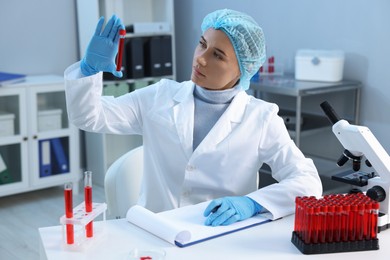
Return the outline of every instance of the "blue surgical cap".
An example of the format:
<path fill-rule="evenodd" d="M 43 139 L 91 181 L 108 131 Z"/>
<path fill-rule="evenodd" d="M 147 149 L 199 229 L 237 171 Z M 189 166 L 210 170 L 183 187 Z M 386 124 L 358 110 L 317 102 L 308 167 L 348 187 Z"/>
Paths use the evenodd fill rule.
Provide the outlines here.
<path fill-rule="evenodd" d="M 250 80 L 257 72 L 266 59 L 265 42 L 263 31 L 253 18 L 243 13 L 237 11 L 226 9 L 215 11 L 207 15 L 204 19 L 201 26 L 202 34 L 210 28 L 213 28 L 217 30 L 222 30 L 229 38 L 234 48 L 239 65 L 241 74 L 240 77 L 240 85 L 241 89 L 246 90 L 249 88 Z"/>

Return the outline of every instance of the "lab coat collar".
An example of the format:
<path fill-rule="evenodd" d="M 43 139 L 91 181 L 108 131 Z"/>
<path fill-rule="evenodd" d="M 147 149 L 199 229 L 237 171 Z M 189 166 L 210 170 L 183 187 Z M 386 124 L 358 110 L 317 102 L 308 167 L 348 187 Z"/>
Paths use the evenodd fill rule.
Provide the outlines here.
<path fill-rule="evenodd" d="M 193 148 L 192 149 L 193 139 L 194 117 L 194 99 L 193 95 L 194 87 L 194 82 L 189 81 L 184 83 L 184 84 L 180 89 L 174 96 L 173 99 L 175 102 L 173 109 L 173 116 L 175 123 L 176 129 L 185 154 L 188 160 L 191 157 Z"/>
<path fill-rule="evenodd" d="M 189 160 L 191 156 L 196 156 L 196 154 L 212 149 L 229 135 L 233 128 L 232 124 L 238 124 L 242 121 L 249 98 L 245 91 L 241 91 L 236 95 L 227 109 L 223 114 L 214 127 L 210 131 L 194 152 L 192 151 L 193 147 L 194 110 L 194 100 L 193 93 L 195 84 L 189 80 L 177 93 L 173 99 L 177 102 L 173 109 L 175 123 L 179 137 L 186 155 Z"/>

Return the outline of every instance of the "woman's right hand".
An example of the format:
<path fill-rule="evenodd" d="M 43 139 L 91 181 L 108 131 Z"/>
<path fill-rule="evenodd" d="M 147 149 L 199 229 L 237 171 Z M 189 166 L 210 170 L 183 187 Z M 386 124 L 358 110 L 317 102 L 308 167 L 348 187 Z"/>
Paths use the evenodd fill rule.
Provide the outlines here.
<path fill-rule="evenodd" d="M 80 66 L 81 71 L 84 76 L 88 76 L 93 75 L 101 71 L 105 72 L 109 72 L 118 77 L 122 77 L 123 75 L 121 71 L 116 71 L 115 59 L 118 51 L 119 37 L 119 30 L 124 29 L 124 26 L 121 21 L 117 16 L 113 15 L 107 23 L 103 30 L 104 18 L 105 17 L 101 17 L 98 22 L 95 32 L 87 48 L 85 55 L 81 61 Z"/>

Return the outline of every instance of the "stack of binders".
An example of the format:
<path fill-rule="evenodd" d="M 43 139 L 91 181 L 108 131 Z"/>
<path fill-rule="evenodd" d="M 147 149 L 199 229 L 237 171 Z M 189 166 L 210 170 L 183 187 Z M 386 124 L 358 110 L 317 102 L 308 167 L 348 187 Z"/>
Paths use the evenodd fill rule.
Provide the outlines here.
<path fill-rule="evenodd" d="M 157 36 L 131 37 L 125 39 L 125 46 L 122 60 L 123 68 L 122 66 L 123 78 L 121 79 L 136 79 L 154 77 L 169 76 L 173 74 L 172 51 L 172 37 L 169 35 L 155 35 Z M 104 73 L 104 80 L 115 80 L 117 79 L 110 73 Z"/>

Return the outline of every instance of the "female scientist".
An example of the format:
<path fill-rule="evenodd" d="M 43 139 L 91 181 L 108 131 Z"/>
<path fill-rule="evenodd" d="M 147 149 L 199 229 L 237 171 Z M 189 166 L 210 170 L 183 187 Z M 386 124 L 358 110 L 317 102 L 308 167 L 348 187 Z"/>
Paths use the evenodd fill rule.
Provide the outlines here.
<path fill-rule="evenodd" d="M 230 224 L 253 216 L 259 213 L 268 212 L 276 219 L 294 212 L 295 196 L 320 196 L 322 192 L 321 182 L 312 160 L 305 157 L 290 138 L 283 121 L 278 115 L 278 106 L 245 94 L 251 78 L 259 69 L 266 57 L 263 31 L 249 15 L 225 9 L 210 13 L 205 17 L 201 26 L 202 34 L 193 56 L 191 81 L 180 82 L 164 79 L 148 87 L 117 97 L 102 96 L 102 70 L 120 77 L 123 73 L 115 71 L 115 59 L 118 47 L 118 30 L 124 27 L 120 20 L 114 15 L 103 29 L 104 18 L 100 19 L 83 59 L 65 70 L 68 115 L 72 123 L 86 131 L 116 134 L 135 134 L 143 136 L 144 156 L 144 174 L 138 203 L 152 211 L 157 212 L 211 200 L 204 212 L 205 224 L 213 226 Z M 258 171 L 264 162 L 272 168 L 272 176 L 279 182 L 259 189 L 257 181 Z"/>

